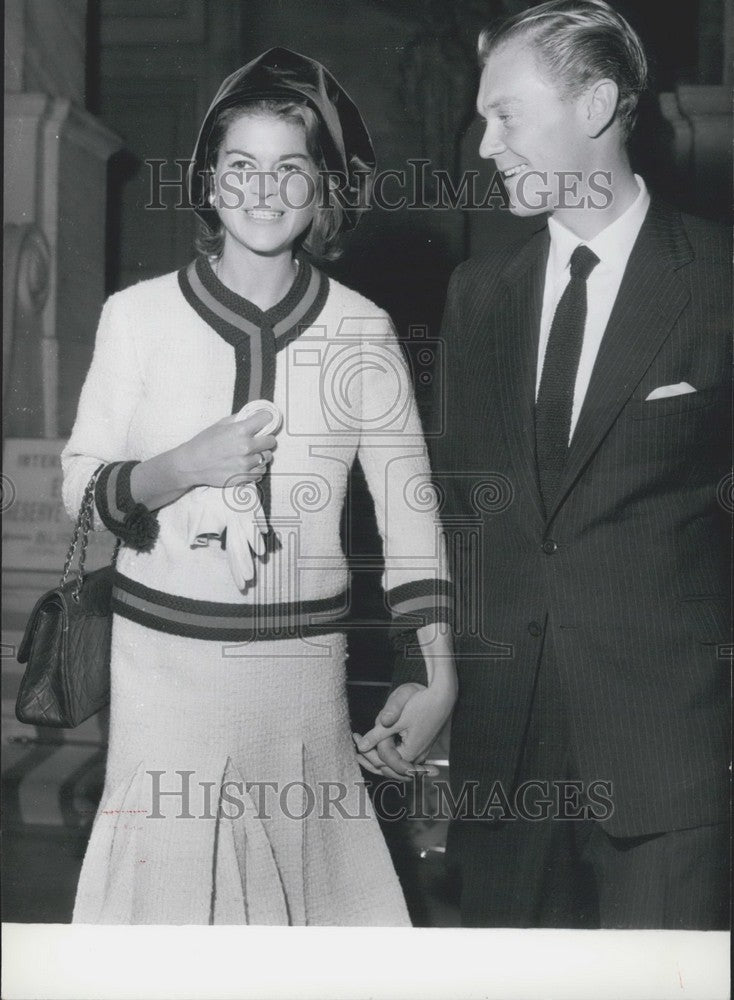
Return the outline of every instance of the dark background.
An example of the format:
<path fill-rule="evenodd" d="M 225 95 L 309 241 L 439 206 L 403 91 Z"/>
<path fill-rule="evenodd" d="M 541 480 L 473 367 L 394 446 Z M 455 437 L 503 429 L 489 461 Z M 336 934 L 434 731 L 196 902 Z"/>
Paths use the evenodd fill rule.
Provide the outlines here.
<path fill-rule="evenodd" d="M 481 128 L 473 108 L 478 78 L 475 50 L 478 31 L 493 17 L 531 5 L 511 0 L 62 0 L 7 0 L 6 17 L 15 18 L 15 28 L 6 34 L 6 94 L 11 100 L 42 95 L 83 108 L 121 140 L 121 148 L 108 162 L 105 240 L 97 190 L 83 186 L 104 161 L 85 146 L 95 120 L 69 121 L 58 145 L 62 160 L 57 177 L 51 162 L 21 162 L 6 186 L 6 232 L 44 229 L 43 198 L 59 188 L 50 257 L 55 274 L 53 340 L 58 347 L 58 419 L 48 437 L 68 437 L 91 356 L 103 295 L 184 265 L 193 257 L 194 213 L 175 208 L 176 191 L 164 191 L 165 209 L 151 210 L 151 159 L 165 160 L 164 177 L 181 176 L 175 161 L 189 159 L 199 124 L 222 78 L 270 46 L 284 45 L 324 62 L 359 105 L 372 135 L 380 169 L 404 170 L 411 159 L 422 159 L 458 180 L 463 171 L 478 170 L 480 194 L 489 183 L 493 166 L 477 157 Z M 101 715 L 84 728 L 63 733 L 27 729 L 13 722 L 13 704 L 21 669 L 12 654 L 36 595 L 56 582 L 59 565 L 44 573 L 9 573 L 2 583 L 15 611 L 3 628 L 3 712 L 10 762 L 3 765 L 5 920 L 68 921 L 88 829 L 104 776 L 106 725 Z M 641 34 L 654 74 L 632 143 L 633 161 L 651 188 L 682 208 L 725 221 L 731 220 L 731 130 L 730 103 L 732 0 L 613 1 Z M 531 224 L 497 209 L 476 211 L 432 209 L 372 210 L 346 242 L 344 257 L 327 270 L 389 311 L 413 361 L 420 352 L 410 347 L 438 337 L 446 286 L 453 267 L 467 255 L 517 237 Z M 415 843 L 440 840 L 442 834 L 413 824 L 410 841 L 399 823 L 387 827 L 415 923 L 450 926 L 457 921 L 443 878 L 426 863 L 417 876 Z M 18 390 L 5 407 L 7 437 L 40 437 L 41 392 L 36 352 L 41 342 L 41 301 L 31 301 L 32 338 L 21 322 L 6 323 L 5 341 L 28 348 L 20 362 L 13 355 L 8 384 Z M 380 550 L 369 496 L 357 470 L 350 496 L 349 552 L 354 566 L 355 611 L 365 620 L 383 618 Z M 356 630 L 350 639 L 349 679 L 354 726 L 368 728 L 383 699 L 392 660 L 383 629 Z M 6 133 L 25 150 L 24 118 Z M 12 302 L 18 291 L 6 275 L 6 301 Z M 42 287 L 47 276 L 41 266 L 29 273 Z M 415 374 L 439 378 L 438 363 Z M 430 385 L 416 376 L 420 404 Z M 429 205 L 437 193 L 428 185 L 424 194 Z"/>
<path fill-rule="evenodd" d="M 331 70 L 360 107 L 374 140 L 380 169 L 405 170 L 408 159 L 430 159 L 430 169 L 446 169 L 456 180 L 464 169 L 479 171 L 478 192 L 485 192 L 493 170 L 476 154 L 482 128 L 473 109 L 479 72 L 475 53 L 478 31 L 493 18 L 531 5 L 513 0 L 296 0 L 259 0 L 208 4 L 201 0 L 91 0 L 88 19 L 87 105 L 126 145 L 110 164 L 107 281 L 108 293 L 142 279 L 183 266 L 192 257 L 195 222 L 191 210 L 173 208 L 180 195 L 176 188 L 164 191 L 165 210 L 150 209 L 152 171 L 146 159 L 166 160 L 162 176 L 174 180 L 181 172 L 175 161 L 189 158 L 200 122 L 222 78 L 267 48 L 282 44 L 319 60 Z M 416 336 L 437 337 L 445 292 L 451 270 L 467 255 L 521 234 L 533 221 L 516 219 L 498 208 L 464 212 L 460 209 L 372 209 L 345 242 L 344 258 L 325 269 L 389 311 L 410 354 Z M 660 91 L 676 104 L 676 89 L 686 85 L 721 84 L 724 78 L 725 0 L 690 0 L 680 3 L 641 0 L 614 4 L 640 33 L 650 58 L 653 82 L 642 104 L 632 148 L 634 163 L 652 188 L 682 207 L 725 220 L 730 214 L 728 154 L 712 156 L 692 169 L 689 155 L 675 157 L 673 125 L 661 114 Z M 357 472 L 353 494 L 354 543 L 360 553 L 379 552 L 370 506 Z M 351 674 L 385 677 L 388 666 L 379 640 L 369 634 L 350 657 Z M 365 613 L 379 613 L 380 592 L 366 577 L 355 581 Z M 74 418 L 75 385 L 62 392 L 66 422 Z M 427 381 L 416 386 L 423 414 Z M 433 205 L 436 191 L 428 182 L 425 201 Z M 399 193 L 391 184 L 384 189 L 391 198 Z"/>
<path fill-rule="evenodd" d="M 222 77 L 272 45 L 285 45 L 321 61 L 333 72 L 358 104 L 372 133 L 380 169 L 404 169 L 410 158 L 429 158 L 434 169 L 445 168 L 457 178 L 462 167 L 475 167 L 474 102 L 478 77 L 475 53 L 477 31 L 494 17 L 531 4 L 493 0 L 253 0 L 212 4 L 198 0 L 93 0 L 88 7 L 87 107 L 125 140 L 126 148 L 111 165 L 108 292 L 184 264 L 192 254 L 193 220 L 189 211 L 148 211 L 151 171 L 143 161 L 154 158 L 169 161 L 163 176 L 176 177 L 175 159 L 188 158 L 202 116 Z M 680 84 L 720 84 L 723 79 L 724 0 L 640 1 L 614 4 L 641 34 L 651 61 L 652 86 L 633 147 L 635 165 L 644 170 L 651 186 L 677 198 L 678 203 L 726 218 L 731 208 L 727 189 L 692 192 L 677 184 L 669 157 L 671 130 L 658 110 L 657 92 L 672 92 Z M 473 249 L 471 220 L 462 211 L 373 210 L 347 244 L 345 260 L 331 270 L 387 308 L 403 331 L 410 324 L 435 323 L 440 314 L 447 277 L 455 264 Z M 485 231 L 494 231 L 496 219 L 480 219 Z M 489 164 L 477 162 L 486 184 L 490 175 Z M 163 196 L 171 204 L 176 192 Z"/>

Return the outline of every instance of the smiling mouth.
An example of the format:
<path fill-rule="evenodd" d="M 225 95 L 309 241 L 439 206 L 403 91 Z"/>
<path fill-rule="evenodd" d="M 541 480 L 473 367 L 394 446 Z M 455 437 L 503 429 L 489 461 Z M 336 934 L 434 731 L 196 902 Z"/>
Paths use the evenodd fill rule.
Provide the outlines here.
<path fill-rule="evenodd" d="M 508 179 L 514 176 L 519 173 L 527 167 L 527 163 L 521 163 L 501 172 L 503 179 Z"/>
<path fill-rule="evenodd" d="M 280 219 L 284 214 L 284 212 L 275 210 L 249 209 L 247 213 L 249 217 L 255 220 L 266 221 L 274 221 Z"/>

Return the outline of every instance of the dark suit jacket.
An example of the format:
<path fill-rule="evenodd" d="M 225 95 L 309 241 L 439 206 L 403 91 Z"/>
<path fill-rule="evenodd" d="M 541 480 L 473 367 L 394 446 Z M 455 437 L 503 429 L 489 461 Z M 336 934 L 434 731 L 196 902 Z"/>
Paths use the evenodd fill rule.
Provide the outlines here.
<path fill-rule="evenodd" d="M 526 242 L 463 263 L 452 276 L 443 325 L 447 372 L 442 394 L 446 426 L 434 449 L 434 473 L 446 499 L 442 511 L 459 591 L 457 633 L 460 694 L 453 721 L 450 760 L 455 794 L 465 781 L 479 781 L 479 801 L 497 778 L 509 789 L 518 763 L 542 642 L 552 643 L 582 779 L 611 781 L 614 812 L 604 828 L 615 836 L 632 836 L 719 821 L 726 815 L 731 596 L 729 587 L 731 479 L 728 483 L 731 419 L 731 314 L 728 246 L 723 230 L 653 201 L 630 258 L 599 353 L 571 447 L 557 502 L 545 520 L 535 472 L 533 407 L 540 317 L 549 235 L 545 226 Z M 652 389 L 686 380 L 697 392 L 645 402 Z M 426 676 L 409 658 L 397 668 L 395 683 Z"/>

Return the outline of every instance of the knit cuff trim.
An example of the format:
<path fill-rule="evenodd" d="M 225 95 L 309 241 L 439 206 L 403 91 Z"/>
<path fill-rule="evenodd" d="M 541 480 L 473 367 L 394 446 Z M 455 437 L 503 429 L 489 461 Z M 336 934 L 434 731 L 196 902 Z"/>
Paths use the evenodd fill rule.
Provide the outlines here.
<path fill-rule="evenodd" d="M 450 581 L 443 579 L 428 578 L 407 583 L 391 588 L 385 592 L 385 601 L 392 618 L 392 624 L 401 633 L 407 630 L 413 631 L 425 625 L 437 622 L 448 622 L 452 621 L 453 586 Z"/>
<path fill-rule="evenodd" d="M 140 462 L 134 461 L 110 463 L 104 467 L 97 478 L 95 489 L 95 503 L 100 518 L 105 526 L 127 546 L 141 552 L 150 552 L 154 546 L 159 534 L 158 512 L 151 512 L 143 503 L 138 503 L 133 499 L 130 487 L 131 470 Z"/>

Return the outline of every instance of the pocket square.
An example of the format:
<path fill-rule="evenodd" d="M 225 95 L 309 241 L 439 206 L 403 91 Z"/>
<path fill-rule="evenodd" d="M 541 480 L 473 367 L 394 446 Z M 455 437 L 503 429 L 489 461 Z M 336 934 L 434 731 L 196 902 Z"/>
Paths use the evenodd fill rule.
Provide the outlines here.
<path fill-rule="evenodd" d="M 674 396 L 696 392 L 697 390 L 687 382 L 680 382 L 680 383 L 663 386 L 657 388 L 650 392 L 644 401 L 651 401 Z"/>

